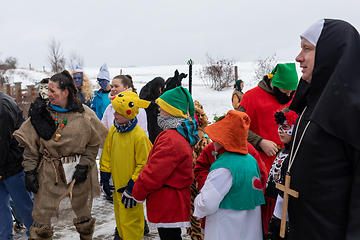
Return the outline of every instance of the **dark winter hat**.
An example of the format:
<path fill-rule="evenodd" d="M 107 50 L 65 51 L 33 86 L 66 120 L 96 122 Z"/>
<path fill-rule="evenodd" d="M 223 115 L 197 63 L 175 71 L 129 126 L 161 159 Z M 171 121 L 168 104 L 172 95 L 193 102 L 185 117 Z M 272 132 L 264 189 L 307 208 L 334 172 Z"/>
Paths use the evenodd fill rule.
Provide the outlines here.
<path fill-rule="evenodd" d="M 240 86 L 241 82 L 244 82 L 240 79 L 236 81 L 236 85 L 237 89 L 241 90 L 239 89 L 241 89 Z"/>
<path fill-rule="evenodd" d="M 282 64 L 277 64 L 275 68 L 274 68 L 271 73 L 269 77 L 269 74 L 268 76 L 270 79 L 272 74 L 272 85 L 281 89 L 288 90 L 296 90 L 298 83 L 298 77 L 296 69 L 295 63 L 286 63 Z"/>
<path fill-rule="evenodd" d="M 164 110 L 170 114 L 174 116 L 180 117 L 187 118 L 187 114 L 188 112 L 190 116 L 193 120 L 194 119 L 195 109 L 192 97 L 188 90 L 181 86 L 177 87 L 167 91 L 160 96 L 156 101 L 157 104 Z"/>

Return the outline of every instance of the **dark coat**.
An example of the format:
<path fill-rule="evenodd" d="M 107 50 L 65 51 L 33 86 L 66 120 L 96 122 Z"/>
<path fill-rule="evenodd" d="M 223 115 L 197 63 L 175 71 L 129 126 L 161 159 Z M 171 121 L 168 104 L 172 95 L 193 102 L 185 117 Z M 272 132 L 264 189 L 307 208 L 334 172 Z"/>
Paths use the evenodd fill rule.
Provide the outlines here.
<path fill-rule="evenodd" d="M 161 95 L 161 91 L 160 90 L 158 90 L 163 88 L 165 83 L 164 79 L 160 77 L 156 77 L 145 85 L 141 90 L 139 95 L 140 99 L 151 101 L 151 103 L 149 107 L 145 109 L 147 116 L 148 127 L 149 137 L 150 141 L 153 143 L 162 130 L 158 125 L 157 122 L 157 117 L 159 113 L 158 106 L 155 102 L 155 100 Z"/>
<path fill-rule="evenodd" d="M 23 148 L 20 148 L 16 139 L 12 135 L 14 131 L 18 129 L 25 120 L 22 109 L 17 105 L 13 99 L 6 94 L 0 91 L 0 157 L 0 176 L 5 179 L 14 175 L 22 171 L 24 169 L 21 165 L 23 158 Z"/>

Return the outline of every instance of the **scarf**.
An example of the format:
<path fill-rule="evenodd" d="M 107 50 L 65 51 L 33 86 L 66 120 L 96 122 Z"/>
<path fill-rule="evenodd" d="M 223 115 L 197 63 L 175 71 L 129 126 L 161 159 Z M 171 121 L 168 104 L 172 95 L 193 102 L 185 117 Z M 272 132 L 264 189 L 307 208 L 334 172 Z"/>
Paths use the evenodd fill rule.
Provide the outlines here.
<path fill-rule="evenodd" d="M 128 122 L 124 124 L 116 123 L 114 119 L 114 125 L 116 128 L 117 132 L 122 133 L 128 132 L 134 129 L 138 122 L 137 118 L 135 117 L 136 118 L 132 119 Z"/>

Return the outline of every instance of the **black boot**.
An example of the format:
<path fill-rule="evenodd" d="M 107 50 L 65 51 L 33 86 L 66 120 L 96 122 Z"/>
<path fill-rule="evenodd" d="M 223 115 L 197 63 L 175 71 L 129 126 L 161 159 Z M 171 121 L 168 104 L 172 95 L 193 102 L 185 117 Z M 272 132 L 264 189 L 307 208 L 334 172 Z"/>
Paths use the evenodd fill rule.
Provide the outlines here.
<path fill-rule="evenodd" d="M 119 235 L 117 228 L 117 226 L 115 229 L 114 240 L 122 240 L 122 239 Z"/>
<path fill-rule="evenodd" d="M 147 235 L 150 231 L 149 227 L 145 218 L 144 231 L 144 236 Z"/>

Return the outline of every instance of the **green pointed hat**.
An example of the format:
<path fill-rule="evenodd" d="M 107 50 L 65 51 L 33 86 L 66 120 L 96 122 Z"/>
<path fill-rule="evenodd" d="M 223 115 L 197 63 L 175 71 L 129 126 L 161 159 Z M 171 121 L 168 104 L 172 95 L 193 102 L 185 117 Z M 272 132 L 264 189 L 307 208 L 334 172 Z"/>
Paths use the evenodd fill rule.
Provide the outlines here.
<path fill-rule="evenodd" d="M 160 96 L 156 101 L 157 104 L 164 110 L 170 114 L 174 116 L 180 117 L 187 118 L 187 112 L 193 120 L 194 118 L 195 110 L 193 100 L 191 95 L 187 89 L 181 86 L 177 87 L 167 91 Z"/>
<path fill-rule="evenodd" d="M 273 69 L 271 73 L 273 76 L 271 81 L 272 85 L 281 89 L 288 90 L 295 90 L 297 89 L 298 81 L 298 77 L 296 69 L 295 63 L 286 63 L 282 64 L 277 64 L 275 68 Z"/>

